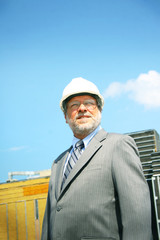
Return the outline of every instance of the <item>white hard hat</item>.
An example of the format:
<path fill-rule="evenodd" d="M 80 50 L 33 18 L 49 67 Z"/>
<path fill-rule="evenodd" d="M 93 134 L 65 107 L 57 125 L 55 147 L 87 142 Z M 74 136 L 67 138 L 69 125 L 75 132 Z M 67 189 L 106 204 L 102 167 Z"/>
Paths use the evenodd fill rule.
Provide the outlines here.
<path fill-rule="evenodd" d="M 81 77 L 77 78 L 74 78 L 65 88 L 63 92 L 61 101 L 60 102 L 60 107 L 64 113 L 64 103 L 69 97 L 69 100 L 72 96 L 77 95 L 85 94 L 85 93 L 90 95 L 90 94 L 94 96 L 99 98 L 101 104 L 101 110 L 103 107 L 104 103 L 104 99 L 100 93 L 96 85 L 89 81 Z"/>

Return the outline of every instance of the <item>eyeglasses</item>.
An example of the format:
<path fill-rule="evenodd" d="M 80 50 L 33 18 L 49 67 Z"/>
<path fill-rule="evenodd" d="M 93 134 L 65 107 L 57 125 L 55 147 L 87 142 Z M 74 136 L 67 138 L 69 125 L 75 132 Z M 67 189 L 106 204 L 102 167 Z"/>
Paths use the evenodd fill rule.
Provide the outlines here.
<path fill-rule="evenodd" d="M 69 107 L 72 111 L 77 110 L 78 110 L 82 103 L 83 105 L 84 105 L 86 109 L 91 111 L 95 109 L 97 105 L 95 101 L 93 100 L 85 100 L 83 103 L 79 102 L 80 101 L 75 101 L 68 103 L 68 109 Z"/>

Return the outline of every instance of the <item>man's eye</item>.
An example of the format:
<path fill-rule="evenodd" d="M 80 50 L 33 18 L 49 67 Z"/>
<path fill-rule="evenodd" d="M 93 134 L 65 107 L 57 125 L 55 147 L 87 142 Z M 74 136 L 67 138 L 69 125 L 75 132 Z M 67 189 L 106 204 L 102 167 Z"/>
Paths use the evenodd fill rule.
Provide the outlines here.
<path fill-rule="evenodd" d="M 90 106 L 91 104 L 92 103 L 89 102 L 85 103 L 85 106 Z"/>
<path fill-rule="evenodd" d="M 86 102 L 85 105 L 87 106 L 94 105 L 94 103 L 92 102 Z"/>
<path fill-rule="evenodd" d="M 78 107 L 78 105 L 79 104 L 75 103 L 71 105 L 71 109 L 72 108 Z"/>

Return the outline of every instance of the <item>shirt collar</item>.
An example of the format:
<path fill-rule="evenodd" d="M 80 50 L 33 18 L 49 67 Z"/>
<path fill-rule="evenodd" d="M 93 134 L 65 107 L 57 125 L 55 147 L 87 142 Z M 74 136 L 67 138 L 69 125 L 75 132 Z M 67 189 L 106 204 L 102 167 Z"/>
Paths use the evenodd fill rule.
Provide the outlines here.
<path fill-rule="evenodd" d="M 84 147 L 85 149 L 91 140 L 99 131 L 100 130 L 103 128 L 99 125 L 97 128 L 86 137 L 83 139 L 82 139 L 84 143 Z M 72 142 L 73 147 L 74 149 L 75 145 L 80 139 L 79 139 L 75 137 L 73 137 L 73 141 Z"/>

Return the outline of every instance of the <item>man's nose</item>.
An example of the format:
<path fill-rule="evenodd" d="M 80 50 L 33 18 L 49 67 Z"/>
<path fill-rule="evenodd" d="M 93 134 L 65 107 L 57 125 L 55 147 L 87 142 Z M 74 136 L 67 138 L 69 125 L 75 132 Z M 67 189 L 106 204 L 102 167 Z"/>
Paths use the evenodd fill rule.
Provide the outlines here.
<path fill-rule="evenodd" d="M 81 103 L 78 109 L 78 111 L 85 112 L 83 111 L 87 111 L 87 110 L 86 106 L 82 103 Z"/>

